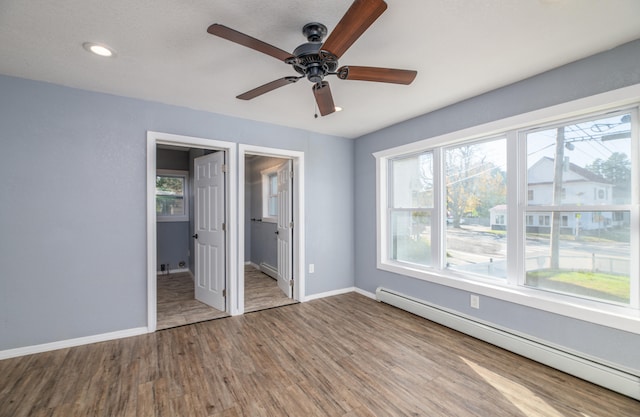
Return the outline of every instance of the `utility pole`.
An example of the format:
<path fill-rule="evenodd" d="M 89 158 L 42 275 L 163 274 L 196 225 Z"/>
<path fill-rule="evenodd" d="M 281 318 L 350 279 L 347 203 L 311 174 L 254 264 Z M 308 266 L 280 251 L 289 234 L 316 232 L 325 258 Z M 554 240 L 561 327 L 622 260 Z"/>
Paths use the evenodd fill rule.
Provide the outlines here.
<path fill-rule="evenodd" d="M 563 127 L 558 127 L 557 131 L 556 148 L 555 152 L 553 190 L 553 196 L 552 205 L 557 206 L 561 205 L 564 162 L 565 132 Z M 559 269 L 559 243 L 561 220 L 561 212 L 556 210 L 552 214 L 552 221 L 550 235 L 550 244 L 551 258 L 550 265 L 551 269 L 555 270 Z"/>

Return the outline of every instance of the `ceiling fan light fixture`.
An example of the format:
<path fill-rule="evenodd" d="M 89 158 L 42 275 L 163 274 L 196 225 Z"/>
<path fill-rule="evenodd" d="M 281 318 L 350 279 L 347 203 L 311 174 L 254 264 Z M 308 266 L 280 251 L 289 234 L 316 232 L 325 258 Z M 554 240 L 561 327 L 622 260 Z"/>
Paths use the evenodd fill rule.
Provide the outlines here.
<path fill-rule="evenodd" d="M 115 56 L 115 51 L 111 48 L 103 44 L 99 44 L 91 42 L 83 42 L 83 48 L 87 51 L 99 56 L 106 57 L 111 57 Z"/>
<path fill-rule="evenodd" d="M 327 33 L 326 26 L 315 21 L 304 25 L 302 31 L 308 42 L 298 46 L 291 54 L 260 40 L 217 23 L 210 25 L 207 30 L 208 33 L 273 57 L 291 66 L 300 75 L 280 78 L 239 95 L 238 99 L 249 100 L 306 77 L 313 84 L 312 89 L 319 112 L 323 117 L 343 109 L 334 104 L 330 86 L 324 77 L 335 74 L 339 79 L 402 84 L 407 85 L 412 83 L 417 74 L 417 71 L 389 68 L 354 66 L 344 66 L 338 70 L 338 59 L 369 27 L 386 9 L 388 4 L 383 0 L 353 0 L 352 4 L 335 27 L 327 40 L 322 42 Z"/>

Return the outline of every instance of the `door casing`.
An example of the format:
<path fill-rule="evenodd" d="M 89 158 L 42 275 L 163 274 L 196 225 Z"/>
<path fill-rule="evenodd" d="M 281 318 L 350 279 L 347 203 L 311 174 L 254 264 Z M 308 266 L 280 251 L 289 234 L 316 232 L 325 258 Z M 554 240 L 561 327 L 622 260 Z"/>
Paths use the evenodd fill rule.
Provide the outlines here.
<path fill-rule="evenodd" d="M 241 144 L 238 147 L 238 213 L 243 214 L 237 218 L 243 219 L 245 211 L 245 161 L 246 155 L 256 155 L 288 159 L 292 160 L 293 176 L 293 220 L 294 224 L 293 233 L 293 261 L 292 270 L 294 282 L 293 291 L 293 299 L 302 302 L 306 301 L 305 290 L 306 277 L 305 272 L 305 214 L 304 203 L 305 199 L 304 180 L 305 169 L 304 152 Z M 244 221 L 238 221 L 238 262 L 236 270 L 238 271 L 238 288 L 244 288 L 244 267 L 245 263 L 244 244 L 245 228 Z M 244 294 L 238 294 L 239 298 L 238 312 L 244 312 Z"/>
<path fill-rule="evenodd" d="M 157 145 L 167 145 L 188 148 L 208 149 L 225 151 L 227 155 L 227 163 L 225 210 L 227 214 L 227 221 L 229 225 L 237 225 L 237 196 L 238 188 L 236 183 L 238 170 L 237 165 L 237 143 L 203 138 L 185 136 L 151 131 L 147 131 L 147 138 L 147 332 L 155 332 L 157 325 L 157 283 L 156 272 L 157 242 L 155 202 L 156 150 Z M 232 315 L 242 314 L 239 303 L 239 293 L 238 288 L 237 259 L 238 229 L 234 227 L 228 227 L 226 237 L 226 281 L 227 296 L 226 311 Z"/>

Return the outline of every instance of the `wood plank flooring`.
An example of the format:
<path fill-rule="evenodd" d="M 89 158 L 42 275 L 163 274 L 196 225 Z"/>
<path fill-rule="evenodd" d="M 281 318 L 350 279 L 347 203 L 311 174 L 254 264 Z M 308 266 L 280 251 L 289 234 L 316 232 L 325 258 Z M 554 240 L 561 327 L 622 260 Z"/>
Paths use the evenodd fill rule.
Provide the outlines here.
<path fill-rule="evenodd" d="M 47 416 L 208 416 L 219 417 L 330 416 L 353 417 L 391 416 L 590 417 L 636 417 L 640 415 L 639 402 L 549 368 L 405 312 L 354 293 L 350 293 L 264 311 L 165 330 L 156 333 L 0 361 L 0 417 Z"/>
<path fill-rule="evenodd" d="M 221 311 L 207 305 L 199 301 L 194 298 L 194 283 L 192 274 L 188 272 L 163 275 L 158 275 L 157 280 L 157 330 L 165 329 L 203 321 L 215 319 L 230 316 L 225 311 Z"/>
<path fill-rule="evenodd" d="M 194 299 L 194 284 L 192 275 L 188 272 L 163 275 L 159 275 L 157 281 L 157 329 L 159 330 L 230 316 L 226 312 L 215 309 L 199 301 Z M 288 297 L 279 289 L 275 280 L 248 264 L 245 268 L 245 312 L 250 312 L 297 303 L 293 299 Z"/>
<path fill-rule="evenodd" d="M 252 266 L 248 265 L 245 268 L 245 288 L 244 292 L 245 300 L 245 312 L 250 312 L 292 304 L 297 302 L 283 293 L 277 285 L 277 281 Z"/>

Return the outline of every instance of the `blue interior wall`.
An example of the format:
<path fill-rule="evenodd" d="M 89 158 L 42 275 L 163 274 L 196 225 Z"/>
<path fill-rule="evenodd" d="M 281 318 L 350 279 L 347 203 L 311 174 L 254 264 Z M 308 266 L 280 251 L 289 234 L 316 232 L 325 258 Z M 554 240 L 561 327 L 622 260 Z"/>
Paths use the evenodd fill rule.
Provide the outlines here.
<path fill-rule="evenodd" d="M 315 189 L 323 189 L 325 181 L 331 182 L 336 193 L 344 199 L 353 193 L 353 140 L 163 104 L 91 92 L 7 76 L 0 76 L 0 193 L 0 264 L 4 265 L 0 279 L 0 350 L 29 346 L 147 326 L 146 215 L 146 136 L 148 130 L 305 152 L 306 163 L 306 253 L 320 268 L 306 278 L 306 295 L 353 286 L 353 231 L 350 227 L 328 236 L 316 219 L 328 216 L 340 218 L 349 225 L 353 223 L 353 205 L 327 198 L 322 205 L 312 204 Z"/>
<path fill-rule="evenodd" d="M 375 160 L 372 153 L 382 150 L 562 103 L 619 88 L 640 83 L 640 40 L 559 68 L 523 81 L 476 97 L 367 135 L 356 139 L 355 164 L 355 225 L 356 287 L 372 292 L 380 286 L 413 296 L 467 315 L 545 340 L 601 359 L 640 371 L 639 335 L 602 326 L 483 296 L 481 310 L 470 309 L 468 292 L 376 269 L 376 197 Z"/>

